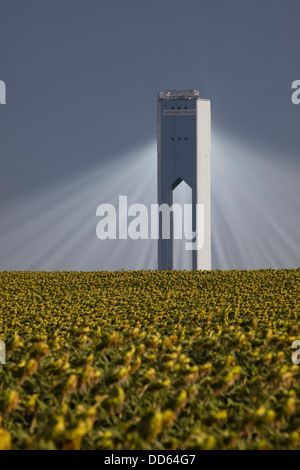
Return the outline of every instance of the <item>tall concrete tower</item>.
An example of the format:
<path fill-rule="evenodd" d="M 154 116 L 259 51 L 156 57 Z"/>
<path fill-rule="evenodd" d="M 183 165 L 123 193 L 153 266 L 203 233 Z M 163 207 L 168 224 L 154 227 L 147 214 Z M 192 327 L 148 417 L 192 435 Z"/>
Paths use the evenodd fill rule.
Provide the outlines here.
<path fill-rule="evenodd" d="M 184 90 L 168 91 L 158 93 L 158 205 L 166 204 L 170 207 L 173 203 L 173 191 L 183 180 L 192 188 L 192 227 L 194 232 L 199 229 L 199 220 L 196 224 L 197 203 L 204 208 L 203 245 L 200 249 L 192 249 L 192 270 L 211 270 L 211 228 L 210 205 L 210 163 L 211 141 L 211 121 L 210 100 L 199 99 L 199 92 L 195 90 Z M 173 270 L 173 254 L 174 213 L 170 213 L 170 238 L 162 238 L 162 220 L 159 221 L 158 259 L 158 270 Z"/>

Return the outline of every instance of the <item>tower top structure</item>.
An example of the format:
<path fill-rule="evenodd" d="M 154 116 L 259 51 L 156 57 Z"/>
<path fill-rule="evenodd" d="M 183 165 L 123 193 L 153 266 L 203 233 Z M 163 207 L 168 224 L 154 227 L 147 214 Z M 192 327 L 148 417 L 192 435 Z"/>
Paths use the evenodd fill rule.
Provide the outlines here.
<path fill-rule="evenodd" d="M 188 100 L 195 99 L 199 99 L 199 92 L 196 90 L 165 90 L 167 91 L 159 92 L 158 95 L 158 99 L 159 101 L 164 100 L 176 100 L 180 99 L 180 100 L 184 99 Z"/>

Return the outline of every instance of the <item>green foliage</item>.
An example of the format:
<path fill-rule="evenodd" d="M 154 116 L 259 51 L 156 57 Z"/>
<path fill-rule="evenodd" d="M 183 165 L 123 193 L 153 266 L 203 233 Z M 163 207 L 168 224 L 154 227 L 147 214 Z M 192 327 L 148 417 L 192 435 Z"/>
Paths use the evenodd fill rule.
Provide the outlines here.
<path fill-rule="evenodd" d="M 297 399 L 300 392 L 300 367 L 292 363 L 292 342 L 300 338 L 300 269 L 296 270 L 223 271 L 47 272 L 0 272 L 0 339 L 6 342 L 6 364 L 0 364 L 0 449 L 275 449 L 299 449 L 300 405 Z"/>

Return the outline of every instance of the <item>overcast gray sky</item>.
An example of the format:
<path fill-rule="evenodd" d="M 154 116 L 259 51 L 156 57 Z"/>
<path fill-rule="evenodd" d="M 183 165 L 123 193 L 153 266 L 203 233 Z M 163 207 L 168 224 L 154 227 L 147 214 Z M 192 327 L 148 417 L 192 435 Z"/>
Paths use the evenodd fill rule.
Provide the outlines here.
<path fill-rule="evenodd" d="M 290 223 L 278 221 L 286 226 L 277 241 L 271 219 L 259 235 L 259 251 L 253 250 L 253 256 L 243 257 L 244 251 L 252 252 L 245 236 L 241 235 L 244 244 L 238 250 L 223 222 L 223 236 L 221 218 L 230 226 L 238 218 L 236 213 L 221 214 L 217 202 L 213 202 L 213 268 L 259 268 L 262 253 L 267 251 L 270 240 L 274 239 L 274 251 L 285 240 L 286 248 L 272 260 L 271 254 L 261 263 L 261 267 L 296 267 L 300 265 L 299 237 L 300 233 L 299 211 L 300 107 L 291 103 L 291 83 L 300 78 L 300 2 L 296 0 L 126 0 L 0 0 L 0 79 L 5 81 L 7 89 L 7 104 L 0 107 L 0 269 L 81 269 L 141 267 L 138 263 L 128 264 L 121 253 L 119 263 L 101 264 L 101 248 L 97 256 L 90 246 L 99 247 L 99 240 L 95 239 L 95 207 L 110 196 L 103 192 L 104 182 L 101 177 L 108 179 L 108 165 L 156 140 L 156 108 L 157 92 L 166 89 L 198 89 L 201 97 L 211 99 L 213 136 L 224 136 L 224 156 L 234 141 L 243 155 L 243 167 L 232 179 L 232 183 L 251 172 L 276 166 L 278 172 L 274 176 L 259 174 L 260 185 L 270 188 L 269 201 L 270 206 L 283 170 L 285 190 L 280 197 L 280 211 L 289 215 Z M 35 249 L 26 245 L 22 234 L 22 219 L 16 208 L 34 218 L 42 217 L 43 207 L 29 207 L 35 201 L 85 175 L 99 170 L 99 194 L 94 193 L 86 217 L 91 231 L 84 241 L 78 238 L 76 253 L 90 247 L 89 257 L 76 258 L 74 252 L 54 258 L 60 246 L 58 238 L 51 251 L 43 250 L 49 242 L 41 221 L 39 240 L 35 241 L 40 254 L 33 263 Z M 260 204 L 250 198 L 251 185 L 245 196 L 244 217 Z M 213 194 L 222 185 L 216 165 L 212 174 Z M 223 150 L 219 140 L 211 153 L 215 163 Z M 114 166 L 114 177 L 122 182 L 122 164 Z M 243 183 L 232 192 L 232 199 L 243 195 Z M 58 237 L 64 227 L 63 217 L 55 232 Z M 262 214 L 259 220 L 253 219 L 252 230 L 265 219 Z M 154 154 L 152 182 L 155 186 L 156 159 Z M 28 240 L 36 237 L 36 227 L 31 234 L 27 226 Z M 154 268 L 154 254 L 146 266 Z M 77 234 L 75 223 L 69 241 Z M 8 245 L 13 233 L 16 245 Z M 255 154 L 252 161 L 251 148 Z"/>

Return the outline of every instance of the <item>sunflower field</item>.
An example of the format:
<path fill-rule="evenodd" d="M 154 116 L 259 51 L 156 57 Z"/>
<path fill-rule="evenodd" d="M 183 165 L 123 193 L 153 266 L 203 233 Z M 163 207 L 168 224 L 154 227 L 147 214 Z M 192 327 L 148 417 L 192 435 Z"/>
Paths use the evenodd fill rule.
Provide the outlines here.
<path fill-rule="evenodd" d="M 300 269 L 288 270 L 228 271 L 194 271 L 6 272 L 0 272 L 0 339 L 6 347 L 6 360 L 0 367 L 0 449 L 129 449 L 161 450 L 230 449 L 300 449 L 300 364 L 291 358 L 297 355 L 291 344 L 300 338 Z"/>

